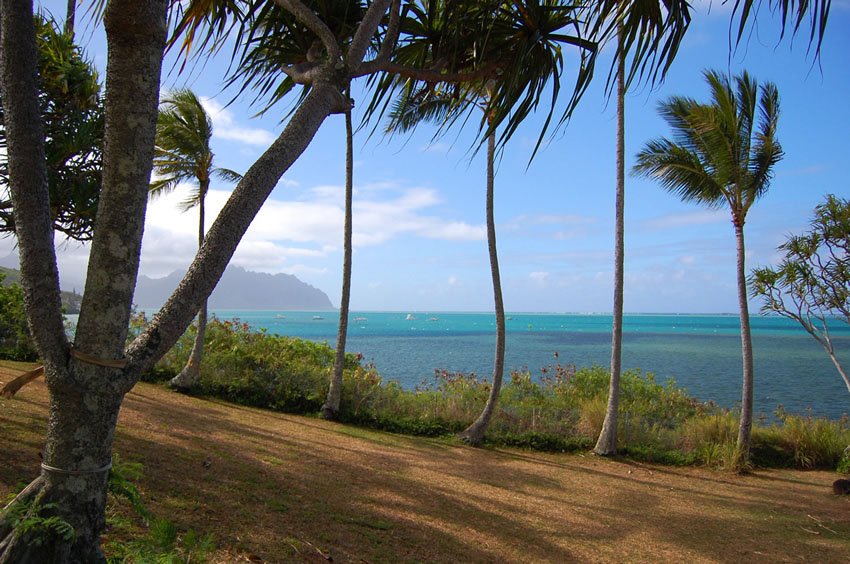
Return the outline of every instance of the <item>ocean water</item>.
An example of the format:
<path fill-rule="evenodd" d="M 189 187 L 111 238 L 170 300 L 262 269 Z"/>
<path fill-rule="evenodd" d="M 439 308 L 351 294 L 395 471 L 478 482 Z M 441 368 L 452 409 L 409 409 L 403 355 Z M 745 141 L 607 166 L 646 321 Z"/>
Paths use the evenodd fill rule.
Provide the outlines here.
<path fill-rule="evenodd" d="M 395 380 L 407 388 L 432 379 L 436 368 L 491 377 L 495 340 L 495 316 L 491 313 L 420 313 L 354 312 L 350 315 L 347 351 L 362 353 L 365 360 L 374 363 L 384 379 Z M 624 319 L 623 367 L 652 372 L 661 383 L 671 378 L 701 401 L 712 400 L 725 407 L 739 406 L 742 373 L 739 322 L 737 315 L 626 315 Z M 783 318 L 752 316 L 755 375 L 754 410 L 769 417 L 780 404 L 789 412 L 838 418 L 850 411 L 850 394 L 821 346 L 795 323 Z M 539 376 L 541 368 L 555 362 L 554 353 L 558 352 L 560 363 L 610 366 L 611 315 L 593 314 L 507 314 L 506 369 L 528 369 Z M 221 319 L 239 318 L 253 327 L 275 333 L 335 343 L 338 315 L 334 312 L 294 312 L 218 310 L 213 313 Z M 850 368 L 850 328 L 837 322 L 831 330 L 837 354 Z"/>

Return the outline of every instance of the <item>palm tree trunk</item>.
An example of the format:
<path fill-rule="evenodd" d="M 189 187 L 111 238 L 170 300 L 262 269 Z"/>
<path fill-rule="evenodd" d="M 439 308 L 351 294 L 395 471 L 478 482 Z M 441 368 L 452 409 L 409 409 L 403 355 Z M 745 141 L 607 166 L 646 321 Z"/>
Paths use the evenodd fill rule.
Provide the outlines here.
<path fill-rule="evenodd" d="M 177 391 L 188 392 L 197 386 L 201 376 L 201 365 L 203 360 L 205 335 L 208 315 L 207 300 L 204 300 L 198 312 L 197 329 L 195 338 L 189 359 L 181 372 L 170 381 L 170 386 Z M 209 180 L 202 180 L 199 186 L 199 220 L 198 243 L 200 249 L 204 242 L 205 228 L 205 197 L 209 187 Z"/>
<path fill-rule="evenodd" d="M 75 26 L 75 20 L 76 6 L 77 0 L 67 0 L 67 4 L 65 26 L 65 33 L 69 35 L 73 38 L 74 34 Z"/>
<path fill-rule="evenodd" d="M 340 304 L 338 331 L 333 371 L 326 400 L 321 410 L 323 419 L 335 420 L 339 414 L 343 381 L 343 373 L 349 311 L 352 261 L 352 210 L 353 188 L 353 130 L 350 109 L 345 112 L 346 142 L 345 214 L 344 225 L 344 257 L 342 290 Z"/>
<path fill-rule="evenodd" d="M 480 416 L 465 430 L 458 436 L 468 444 L 477 445 L 482 441 L 495 409 L 499 395 L 503 377 L 505 349 L 505 318 L 497 251 L 494 215 L 494 173 L 495 131 L 488 135 L 487 158 L 486 217 L 488 246 L 494 295 L 494 299 L 497 329 L 493 379 L 491 390 L 486 404 Z"/>
<path fill-rule="evenodd" d="M 618 39 L 620 51 L 617 74 L 617 112 L 616 161 L 615 250 L 614 293 L 612 338 L 611 370 L 607 408 L 603 425 L 594 450 L 595 454 L 609 456 L 616 454 L 617 448 L 617 439 L 622 347 L 624 266 L 624 114 L 625 78 L 624 79 L 625 54 L 622 50 L 622 24 L 618 24 Z"/>
<path fill-rule="evenodd" d="M 739 430 L 733 467 L 740 471 L 746 470 L 749 463 L 751 440 L 753 409 L 753 394 L 754 384 L 752 343 L 748 308 L 746 274 L 745 265 L 744 220 L 733 213 L 733 221 L 735 229 L 737 256 L 737 278 L 741 331 L 743 372 L 741 411 Z"/>

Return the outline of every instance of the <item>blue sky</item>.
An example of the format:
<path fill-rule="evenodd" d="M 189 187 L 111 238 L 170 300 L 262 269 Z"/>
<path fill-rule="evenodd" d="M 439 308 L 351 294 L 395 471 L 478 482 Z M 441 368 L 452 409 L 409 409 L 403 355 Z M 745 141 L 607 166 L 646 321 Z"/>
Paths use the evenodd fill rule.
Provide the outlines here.
<path fill-rule="evenodd" d="M 426 127 L 413 135 L 388 139 L 360 132 L 356 140 L 353 280 L 351 306 L 353 310 L 491 311 L 492 297 L 484 227 L 484 158 L 469 152 L 474 132 L 455 131 L 433 143 L 431 130 Z M 626 98 L 626 165 L 648 139 L 670 133 L 656 112 L 657 101 L 675 94 L 708 99 L 702 72 L 706 67 L 736 73 L 746 69 L 760 81 L 775 81 L 782 97 L 779 136 L 786 153 L 768 194 L 751 209 L 746 227 L 748 268 L 773 263 L 785 235 L 805 229 L 812 210 L 827 192 L 850 198 L 846 177 L 850 110 L 850 2 L 838 0 L 833 5 L 819 67 L 807 53 L 805 37 L 781 42 L 774 17 L 761 16 L 748 43 L 729 56 L 729 6 L 696 2 L 692 26 L 665 83 L 655 89 L 637 88 Z M 526 166 L 540 127 L 540 118 L 531 118 L 511 140 L 498 163 L 496 182 L 496 220 L 505 303 L 509 311 L 610 312 L 612 303 L 615 104 L 603 98 L 604 73 L 600 72 L 572 120 Z M 646 179 L 627 178 L 625 311 L 630 312 L 736 312 L 735 245 L 728 213 L 683 203 Z M 331 115 L 307 151 L 286 174 L 237 251 L 233 263 L 255 271 L 291 273 L 326 292 L 338 305 L 341 281 L 344 153 L 343 117 Z M 165 74 L 163 88 L 189 86 L 205 99 L 214 119 L 217 165 L 244 172 L 280 131 L 285 107 L 254 120 L 248 97 L 224 108 L 233 94 L 220 91 L 226 60 L 215 60 L 191 75 Z M 149 208 L 140 273 L 156 278 L 188 265 L 196 249 L 196 212 L 179 213 L 180 190 L 156 201 Z M 58 252 L 64 287 L 82 287 L 88 249 L 75 243 L 64 243 Z M 105 47 L 100 31 L 88 29 L 83 21 L 77 34 L 100 69 L 105 66 Z M 214 185 L 209 201 L 211 216 L 221 207 L 231 187 Z M 0 265 L 14 262 L 13 241 L 0 239 Z M 37 2 L 58 15 L 64 14 L 64 1 Z"/>

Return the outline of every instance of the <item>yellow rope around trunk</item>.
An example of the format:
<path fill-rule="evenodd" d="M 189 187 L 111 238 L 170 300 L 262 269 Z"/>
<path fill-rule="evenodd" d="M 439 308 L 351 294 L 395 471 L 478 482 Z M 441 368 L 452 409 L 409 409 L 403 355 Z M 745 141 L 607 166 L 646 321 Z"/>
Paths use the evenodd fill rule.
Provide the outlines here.
<path fill-rule="evenodd" d="M 102 359 L 77 350 L 71 347 L 70 355 L 81 362 L 92 365 L 109 368 L 116 368 L 120 369 L 126 367 L 129 361 L 125 358 L 119 359 Z"/>

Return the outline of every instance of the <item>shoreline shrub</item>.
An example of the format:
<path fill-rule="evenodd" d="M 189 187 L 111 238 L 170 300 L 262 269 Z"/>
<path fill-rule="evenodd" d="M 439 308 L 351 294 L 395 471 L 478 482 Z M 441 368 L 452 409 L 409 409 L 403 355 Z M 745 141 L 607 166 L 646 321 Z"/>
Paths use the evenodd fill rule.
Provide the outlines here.
<path fill-rule="evenodd" d="M 209 322 L 199 393 L 237 403 L 291 413 L 316 414 L 324 401 L 335 351 L 327 344 L 255 331 L 238 320 L 222 321 L 214 318 Z M 541 369 L 537 376 L 527 369 L 512 371 L 502 390 L 500 400 L 484 444 L 491 446 L 507 446 L 557 452 L 591 449 L 606 412 L 609 372 L 601 366 L 581 367 L 557 363 Z M 717 468 L 728 468 L 734 460 L 738 415 L 711 402 L 700 402 L 670 380 L 661 385 L 651 373 L 628 369 L 622 373 L 619 431 L 621 453 L 636 460 L 675 465 L 701 465 Z M 340 421 L 396 433 L 435 437 L 456 434 L 477 417 L 491 390 L 489 381 L 476 375 L 436 369 L 433 377 L 408 390 L 397 382 L 384 379 L 373 364 L 361 365 L 360 357 L 347 353 L 344 371 Z M 850 440 L 850 423 L 846 417 L 838 421 L 787 414 L 780 407 L 772 424 L 754 426 L 752 452 L 756 466 L 836 469 Z M 191 350 L 195 330 L 191 327 L 146 379 L 167 380 L 183 367 Z M 144 324 L 144 316 L 136 317 L 132 332 L 137 333 Z"/>

